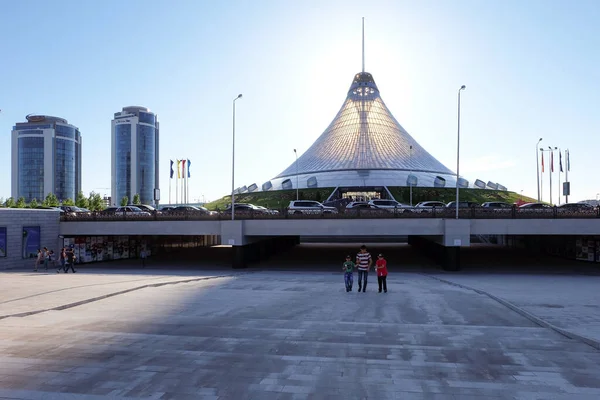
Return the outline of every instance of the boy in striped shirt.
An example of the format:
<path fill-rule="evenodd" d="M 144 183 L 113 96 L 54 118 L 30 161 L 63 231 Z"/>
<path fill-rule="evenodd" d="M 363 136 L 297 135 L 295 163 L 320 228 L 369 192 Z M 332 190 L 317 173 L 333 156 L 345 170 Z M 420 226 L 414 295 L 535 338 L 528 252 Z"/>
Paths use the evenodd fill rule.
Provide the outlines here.
<path fill-rule="evenodd" d="M 362 291 L 365 292 L 367 284 L 368 276 L 368 272 L 372 264 L 372 260 L 371 256 L 367 251 L 366 245 L 362 245 L 360 251 L 356 257 L 356 263 L 358 271 L 358 291 L 360 292 L 362 287 Z"/>

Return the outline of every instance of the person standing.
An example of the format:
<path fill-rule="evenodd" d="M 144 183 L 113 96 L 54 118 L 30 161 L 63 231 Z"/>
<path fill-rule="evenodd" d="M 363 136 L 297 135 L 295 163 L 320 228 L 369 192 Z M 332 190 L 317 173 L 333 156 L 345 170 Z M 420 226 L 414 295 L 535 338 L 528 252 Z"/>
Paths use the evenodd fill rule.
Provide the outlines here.
<path fill-rule="evenodd" d="M 140 252 L 140 256 L 142 263 L 142 268 L 145 268 L 146 264 L 146 260 L 147 254 L 145 249 L 142 249 Z"/>
<path fill-rule="evenodd" d="M 34 267 L 34 272 L 37 272 L 38 268 L 38 267 L 43 261 L 43 254 L 41 250 L 39 248 L 38 250 Z"/>
<path fill-rule="evenodd" d="M 359 252 L 356 257 L 356 261 L 358 272 L 358 293 L 362 288 L 363 294 L 366 290 L 369 270 L 372 264 L 372 259 L 370 253 L 368 253 L 365 245 L 362 245 Z"/>
<path fill-rule="evenodd" d="M 352 291 L 353 281 L 353 271 L 355 267 L 355 263 L 351 261 L 351 256 L 347 254 L 346 259 L 346 260 L 343 264 L 342 270 L 344 271 L 344 280 L 347 293 L 348 292 Z"/>
<path fill-rule="evenodd" d="M 50 253 L 46 246 L 44 247 L 42 251 L 43 255 L 43 261 L 45 269 L 47 272 L 50 259 Z"/>
<path fill-rule="evenodd" d="M 382 254 L 380 253 L 376 262 L 376 269 L 378 281 L 378 292 L 381 293 L 383 288 L 384 293 L 387 293 L 387 284 L 386 280 L 388 272 L 387 269 L 387 262 Z"/>

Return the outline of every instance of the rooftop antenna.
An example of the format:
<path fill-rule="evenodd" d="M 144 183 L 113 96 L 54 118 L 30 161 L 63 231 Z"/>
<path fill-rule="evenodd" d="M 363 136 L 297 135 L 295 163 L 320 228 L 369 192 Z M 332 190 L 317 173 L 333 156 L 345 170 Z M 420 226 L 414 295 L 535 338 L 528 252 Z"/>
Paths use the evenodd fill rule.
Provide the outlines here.
<path fill-rule="evenodd" d="M 365 70 L 365 59 L 364 36 L 364 17 L 362 17 L 362 71 L 364 74 Z"/>

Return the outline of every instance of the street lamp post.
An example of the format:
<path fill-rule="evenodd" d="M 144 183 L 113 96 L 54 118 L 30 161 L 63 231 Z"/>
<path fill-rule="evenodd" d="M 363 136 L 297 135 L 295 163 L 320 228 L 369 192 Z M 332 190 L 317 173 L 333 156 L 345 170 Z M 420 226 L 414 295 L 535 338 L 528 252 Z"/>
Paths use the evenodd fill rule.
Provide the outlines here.
<path fill-rule="evenodd" d="M 242 98 L 242 94 L 239 94 L 233 101 L 233 119 L 232 152 L 232 173 L 231 196 L 231 219 L 234 220 L 235 218 L 235 197 L 234 190 L 235 168 L 235 114 L 236 106 L 235 108 L 236 102 L 239 98 Z"/>
<path fill-rule="evenodd" d="M 467 88 L 463 84 L 458 91 L 458 114 L 457 112 L 458 117 L 457 140 L 457 162 L 456 185 L 456 202 L 455 207 L 456 205 L 455 218 L 458 219 L 459 217 L 459 176 L 460 154 L 460 107 L 461 91 Z"/>
<path fill-rule="evenodd" d="M 295 165 L 296 163 L 296 200 L 299 200 L 299 188 L 298 183 L 299 185 L 298 168 L 298 162 L 297 151 L 298 150 L 294 149 L 296 160 Z"/>
<path fill-rule="evenodd" d="M 540 183 L 539 164 L 539 155 L 538 148 L 539 144 L 542 140 L 542 138 L 540 138 L 537 143 L 536 146 L 536 172 L 537 170 L 536 177 L 537 187 L 537 191 L 538 197 L 537 195 L 538 202 L 541 201 L 540 192 Z"/>

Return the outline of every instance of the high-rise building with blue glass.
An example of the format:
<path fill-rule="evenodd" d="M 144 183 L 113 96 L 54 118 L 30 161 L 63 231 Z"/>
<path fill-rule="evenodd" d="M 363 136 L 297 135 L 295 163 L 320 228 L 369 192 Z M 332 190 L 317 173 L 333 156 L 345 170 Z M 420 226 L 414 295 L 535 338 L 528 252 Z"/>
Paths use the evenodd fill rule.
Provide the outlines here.
<path fill-rule="evenodd" d="M 132 202 L 135 194 L 139 194 L 142 204 L 156 205 L 159 198 L 159 123 L 156 115 L 147 108 L 143 107 L 132 106 L 123 108 L 121 112 L 115 113 L 112 121 L 111 142 L 112 147 L 111 192 L 111 201 L 112 205 L 118 205 L 125 196 Z"/>
<path fill-rule="evenodd" d="M 15 200 L 22 196 L 28 203 L 33 199 L 41 201 L 50 193 L 55 194 L 59 200 L 75 199 L 76 195 L 81 189 L 81 149 L 82 141 L 79 129 L 62 118 L 42 115 L 27 115 L 27 122 L 16 123 L 12 131 L 12 160 L 11 195 Z"/>

